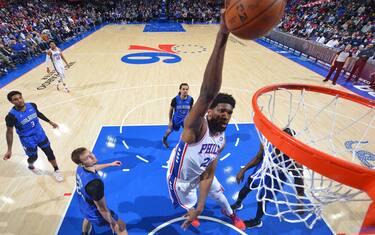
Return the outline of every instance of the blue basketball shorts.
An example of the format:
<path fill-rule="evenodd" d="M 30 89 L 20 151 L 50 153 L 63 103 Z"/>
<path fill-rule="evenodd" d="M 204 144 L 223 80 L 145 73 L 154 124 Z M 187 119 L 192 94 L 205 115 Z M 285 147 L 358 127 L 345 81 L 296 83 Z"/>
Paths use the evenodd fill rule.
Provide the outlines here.
<path fill-rule="evenodd" d="M 48 138 L 45 134 L 44 132 L 38 132 L 38 133 L 28 136 L 20 137 L 20 140 L 25 152 L 28 157 L 33 157 L 37 156 L 37 147 L 42 148 L 42 149 L 50 146 L 50 143 Z"/>
<path fill-rule="evenodd" d="M 184 125 L 184 119 L 173 119 L 172 122 L 172 127 L 174 131 L 180 131 L 178 130 L 182 127 L 183 129 Z"/>

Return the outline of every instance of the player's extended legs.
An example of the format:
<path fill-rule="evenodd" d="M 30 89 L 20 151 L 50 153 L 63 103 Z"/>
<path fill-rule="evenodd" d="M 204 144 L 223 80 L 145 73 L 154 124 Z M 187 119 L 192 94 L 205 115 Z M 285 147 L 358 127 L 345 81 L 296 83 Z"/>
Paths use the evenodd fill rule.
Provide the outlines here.
<path fill-rule="evenodd" d="M 57 72 L 56 79 L 57 83 L 56 81 L 56 88 L 59 92 L 60 89 L 60 87 L 62 80 L 62 76 L 64 76 L 60 74 L 62 73 Z"/>
<path fill-rule="evenodd" d="M 60 90 L 59 87 L 60 84 L 62 84 L 66 93 L 67 92 L 69 93 L 70 91 L 68 87 L 64 81 L 65 77 L 64 71 L 58 71 L 58 76 L 59 74 L 57 85 L 57 90 Z"/>
<path fill-rule="evenodd" d="M 246 229 L 245 228 L 245 226 L 244 222 L 240 219 L 232 209 L 228 201 L 222 191 L 214 194 L 210 193 L 210 195 L 217 203 L 222 209 L 222 213 L 227 216 L 232 220 L 232 224 L 236 227 L 242 230 Z"/>
<path fill-rule="evenodd" d="M 222 191 L 218 192 L 212 193 L 210 193 L 210 195 L 222 209 L 224 214 L 229 216 L 233 214 L 234 212 L 230 206 L 229 202 L 228 201 Z"/>
<path fill-rule="evenodd" d="M 33 169 L 34 167 L 34 163 L 37 159 L 37 155 L 30 157 L 27 159 L 28 164 L 28 168 L 30 169 Z"/>
<path fill-rule="evenodd" d="M 60 171 L 56 161 L 55 155 L 54 155 L 53 151 L 50 146 L 49 146 L 42 148 L 42 150 L 46 155 L 47 157 L 49 162 L 50 162 L 54 169 L 54 173 L 53 174 L 55 178 L 58 182 L 60 182 L 64 180 L 64 178 L 61 172 Z"/>
<path fill-rule="evenodd" d="M 84 219 L 82 225 L 82 235 L 86 235 L 90 234 L 92 227 L 91 223 L 85 218 Z"/>
<path fill-rule="evenodd" d="M 243 206 L 242 202 L 252 190 L 251 191 L 250 186 L 251 184 L 253 179 L 250 174 L 247 180 L 245 185 L 243 186 L 238 195 L 238 197 L 235 203 L 231 205 L 231 208 L 234 210 L 240 210 L 244 207 Z"/>
<path fill-rule="evenodd" d="M 32 171 L 34 173 L 38 175 L 41 175 L 42 173 L 42 171 L 34 166 L 34 164 L 38 157 L 36 153 L 35 155 L 31 156 L 27 159 L 28 165 L 28 169 Z"/>
<path fill-rule="evenodd" d="M 21 137 L 20 140 L 24 149 L 25 153 L 28 157 L 27 161 L 28 163 L 28 169 L 32 171 L 34 173 L 38 175 L 41 175 L 43 172 L 39 169 L 34 166 L 34 164 L 38 157 L 38 153 L 37 146 L 35 143 L 34 135 L 30 137 Z"/>
<path fill-rule="evenodd" d="M 240 191 L 238 195 L 238 197 L 235 203 L 231 205 L 231 208 L 234 210 L 241 210 L 243 207 L 242 201 L 244 200 L 251 191 L 251 189 L 245 185 L 244 185 Z"/>
<path fill-rule="evenodd" d="M 303 168 L 302 165 L 298 164 L 296 164 L 296 169 L 291 170 L 292 175 L 293 173 L 295 187 L 297 192 L 297 199 L 299 203 L 299 204 L 296 209 L 297 213 L 301 215 L 304 214 L 305 210 L 304 209 L 305 207 L 303 202 L 301 198 L 305 197 L 304 186 L 303 172 Z"/>
<path fill-rule="evenodd" d="M 299 168 L 291 171 L 292 175 L 293 173 L 294 181 L 297 193 L 299 197 L 303 197 L 305 196 L 304 189 L 303 169 L 302 167 Z"/>
<path fill-rule="evenodd" d="M 178 181 L 176 181 L 176 177 L 168 173 L 167 174 L 167 182 L 169 190 L 169 195 L 175 207 L 179 205 L 188 211 L 196 205 L 198 200 L 197 192 L 197 188 L 191 188 L 186 190 L 186 183 L 183 191 L 183 187 L 178 187 L 182 184 Z M 200 224 L 198 218 L 196 218 L 196 219 L 192 221 L 191 225 L 197 228 Z M 172 161 L 171 158 L 170 161 Z M 171 162 L 168 163 L 171 164 Z M 168 172 L 170 172 L 169 169 Z"/>
<path fill-rule="evenodd" d="M 170 126 L 168 126 L 168 128 L 165 133 L 162 139 L 163 146 L 166 148 L 169 148 L 169 146 L 167 142 L 167 139 L 169 135 L 173 132 L 173 128 Z"/>
<path fill-rule="evenodd" d="M 218 181 L 216 177 L 215 177 L 212 183 L 211 188 L 209 194 L 209 196 L 213 198 L 222 209 L 222 213 L 229 217 L 231 219 L 234 226 L 242 230 L 245 229 L 245 225 L 243 221 L 238 217 L 232 209 L 228 201 L 223 192 L 223 189 Z"/>
<path fill-rule="evenodd" d="M 250 228 L 261 227 L 263 225 L 262 220 L 261 220 L 264 214 L 263 207 L 264 201 L 258 201 L 257 206 L 256 218 L 244 221 L 246 228 Z"/>

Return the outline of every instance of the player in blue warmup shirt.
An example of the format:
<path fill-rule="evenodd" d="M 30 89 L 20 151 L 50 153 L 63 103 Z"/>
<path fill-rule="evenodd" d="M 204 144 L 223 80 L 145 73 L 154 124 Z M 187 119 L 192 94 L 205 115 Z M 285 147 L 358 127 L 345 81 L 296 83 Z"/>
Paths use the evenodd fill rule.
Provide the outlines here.
<path fill-rule="evenodd" d="M 167 139 L 170 134 L 174 131 L 178 131 L 182 126 L 183 128 L 185 118 L 189 112 L 193 105 L 194 101 L 192 97 L 188 95 L 189 87 L 187 83 L 182 83 L 179 87 L 179 92 L 177 96 L 172 99 L 170 108 L 169 113 L 169 121 L 168 128 L 165 134 L 162 139 L 162 144 L 163 142 L 164 147 L 168 148 L 169 146 L 167 142 Z"/>
<path fill-rule="evenodd" d="M 121 165 L 121 161 L 116 161 L 106 164 L 97 164 L 98 161 L 93 153 L 85 148 L 81 147 L 74 150 L 71 155 L 71 160 L 78 165 L 76 172 L 76 191 L 78 195 L 80 210 L 84 217 L 82 228 L 82 234 L 85 235 L 89 234 L 92 225 L 102 229 L 111 229 L 113 234 L 114 233 L 121 235 L 127 235 L 126 225 L 112 210 L 108 209 L 104 195 L 104 184 L 97 171 L 108 167 Z"/>
<path fill-rule="evenodd" d="M 50 120 L 38 110 L 36 104 L 32 103 L 25 103 L 20 91 L 11 91 L 7 96 L 8 99 L 14 106 L 9 112 L 5 119 L 7 128 L 6 135 L 7 145 L 8 149 L 3 158 L 5 160 L 10 159 L 12 154 L 13 134 L 13 128 L 15 127 L 21 143 L 28 158 L 28 168 L 36 174 L 43 174 L 40 169 L 35 168 L 34 163 L 38 159 L 37 151 L 37 147 L 41 148 L 47 157 L 54 169 L 53 175 L 59 183 L 64 180 L 63 176 L 61 173 L 57 164 L 55 156 L 51 148 L 50 143 L 39 121 L 39 118 L 49 123 L 54 128 L 58 128 L 58 125 Z"/>

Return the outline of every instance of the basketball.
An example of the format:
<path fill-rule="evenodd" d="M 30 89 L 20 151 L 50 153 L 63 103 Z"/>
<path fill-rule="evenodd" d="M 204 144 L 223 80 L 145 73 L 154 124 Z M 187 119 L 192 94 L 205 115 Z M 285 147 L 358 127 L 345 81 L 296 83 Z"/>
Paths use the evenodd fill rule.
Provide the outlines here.
<path fill-rule="evenodd" d="M 277 25 L 281 19 L 283 15 L 286 4 L 286 0 L 227 0 L 226 2 L 225 21 L 229 31 L 238 37 L 244 39 L 255 39 L 265 35 Z"/>

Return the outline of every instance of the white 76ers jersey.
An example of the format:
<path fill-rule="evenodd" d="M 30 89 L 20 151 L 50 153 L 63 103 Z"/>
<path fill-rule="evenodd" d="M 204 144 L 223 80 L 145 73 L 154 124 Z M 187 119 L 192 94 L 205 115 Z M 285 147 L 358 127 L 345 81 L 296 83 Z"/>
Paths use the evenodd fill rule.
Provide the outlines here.
<path fill-rule="evenodd" d="M 52 62 L 53 63 L 55 67 L 64 68 L 62 61 L 61 54 L 61 50 L 59 48 L 55 48 L 57 49 L 55 50 L 50 49 Z"/>
<path fill-rule="evenodd" d="M 172 152 L 169 160 L 168 175 L 175 177 L 181 183 L 186 183 L 186 187 L 193 187 L 197 184 L 199 184 L 200 177 L 207 168 L 212 161 L 219 155 L 219 150 L 221 150 L 225 143 L 225 132 L 221 133 L 215 136 L 210 136 L 209 131 L 207 126 L 207 130 L 202 139 L 197 143 L 192 144 L 188 144 L 181 140 L 181 138 L 179 142 Z"/>

